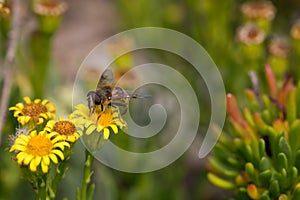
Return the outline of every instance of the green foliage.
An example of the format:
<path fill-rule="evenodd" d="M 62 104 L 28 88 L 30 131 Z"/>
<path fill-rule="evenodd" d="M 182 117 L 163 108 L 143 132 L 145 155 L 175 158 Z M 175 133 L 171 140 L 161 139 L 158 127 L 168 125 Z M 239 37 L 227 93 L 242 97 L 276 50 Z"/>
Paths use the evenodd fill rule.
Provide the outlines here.
<path fill-rule="evenodd" d="M 299 133 L 300 123 L 299 124 L 300 115 L 296 112 L 298 107 L 296 99 L 299 95 L 299 85 L 295 87 L 289 77 L 284 82 L 280 89 L 270 81 L 268 87 L 277 89 L 275 95 L 270 93 L 255 93 L 253 89 L 247 91 L 248 96 L 252 96 L 256 98 L 248 98 L 248 104 L 244 109 L 244 114 L 239 111 L 234 95 L 228 95 L 227 100 L 227 108 L 229 117 L 229 121 L 232 127 L 228 133 L 223 133 L 218 144 L 215 147 L 213 155 L 210 160 L 208 179 L 217 186 L 227 189 L 231 189 L 235 191 L 235 199 L 239 199 L 241 195 L 246 199 L 280 199 L 284 196 L 288 199 L 298 199 L 300 160 L 299 161 L 300 143 Z M 269 73 L 267 73 L 267 80 L 276 79 Z M 233 159 L 237 160 L 237 162 L 228 162 Z M 266 71 L 269 71 L 269 66 L 266 66 Z M 262 103 L 261 97 L 266 97 Z M 257 105 L 261 106 L 258 110 Z"/>

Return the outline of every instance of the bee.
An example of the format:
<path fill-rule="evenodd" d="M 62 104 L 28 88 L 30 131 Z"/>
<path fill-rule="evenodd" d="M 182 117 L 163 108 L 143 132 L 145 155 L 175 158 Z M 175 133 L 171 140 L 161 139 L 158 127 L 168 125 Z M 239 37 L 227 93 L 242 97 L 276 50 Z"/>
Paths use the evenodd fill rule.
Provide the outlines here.
<path fill-rule="evenodd" d="M 97 106 L 100 106 L 100 108 L 102 112 L 107 108 L 111 106 L 114 107 L 122 107 L 124 111 L 121 113 L 122 115 L 126 113 L 128 105 L 128 102 L 130 98 L 143 98 L 150 97 L 150 95 L 134 93 L 130 94 L 122 88 L 117 86 L 114 86 L 114 78 L 113 73 L 111 69 L 106 69 L 102 74 L 98 82 L 96 89 L 88 92 L 87 95 L 87 100 L 89 109 L 91 114 L 95 112 Z"/>

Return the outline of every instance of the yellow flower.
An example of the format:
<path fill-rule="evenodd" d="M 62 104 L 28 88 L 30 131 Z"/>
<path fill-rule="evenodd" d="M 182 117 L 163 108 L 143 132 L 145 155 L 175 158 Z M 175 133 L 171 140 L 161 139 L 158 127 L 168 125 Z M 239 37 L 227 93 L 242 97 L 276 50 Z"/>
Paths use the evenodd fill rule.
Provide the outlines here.
<path fill-rule="evenodd" d="M 65 141 L 72 142 L 72 143 L 76 141 L 80 136 L 81 135 L 77 132 L 76 127 L 73 120 L 72 121 L 68 120 L 65 120 L 61 117 L 59 117 L 57 122 L 54 120 L 50 120 L 48 121 L 44 130 L 50 133 L 52 132 L 56 132 L 64 138 Z"/>
<path fill-rule="evenodd" d="M 86 128 L 85 134 L 90 135 L 93 131 L 102 132 L 103 132 L 103 135 L 104 139 L 108 139 L 110 134 L 110 128 L 116 135 L 118 132 L 118 127 L 122 128 L 127 126 L 126 123 L 121 117 L 117 108 L 110 107 L 105 109 L 103 112 L 97 112 L 97 108 L 95 113 L 91 114 L 89 108 L 82 104 L 80 104 L 75 107 L 76 109 L 72 114 L 74 120 L 77 126 L 78 125 L 82 130 Z"/>
<path fill-rule="evenodd" d="M 65 142 L 62 136 L 55 132 L 48 134 L 45 130 L 38 133 L 35 129 L 28 135 L 23 134 L 16 138 L 15 142 L 10 149 L 10 152 L 15 151 L 16 153 L 16 159 L 19 165 L 23 166 L 24 164 L 25 166 L 29 165 L 29 169 L 33 172 L 37 172 L 37 168 L 40 164 L 43 173 L 48 173 L 48 168 L 51 163 L 51 161 L 56 164 L 58 163 L 58 156 L 62 160 L 64 160 L 64 156 L 63 151 L 65 146 L 70 147 L 69 143 Z"/>
<path fill-rule="evenodd" d="M 37 99 L 36 98 L 33 102 L 29 97 L 24 97 L 25 105 L 22 103 L 17 103 L 14 107 L 10 107 L 9 110 L 14 110 L 14 117 L 16 117 L 19 122 L 23 125 L 30 123 L 37 124 L 37 125 L 41 124 L 46 120 L 53 118 L 55 118 L 55 114 L 56 110 L 54 105 L 50 103 L 50 101 L 46 99 L 45 100 Z"/>

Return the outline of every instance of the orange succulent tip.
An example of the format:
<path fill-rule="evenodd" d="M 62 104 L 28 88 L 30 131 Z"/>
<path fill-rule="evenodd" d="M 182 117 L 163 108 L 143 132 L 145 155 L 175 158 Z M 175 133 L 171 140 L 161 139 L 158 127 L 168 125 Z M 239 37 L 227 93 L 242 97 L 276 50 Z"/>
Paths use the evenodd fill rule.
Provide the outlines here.
<path fill-rule="evenodd" d="M 216 168 L 209 162 L 205 164 L 205 168 L 209 171 L 214 173 L 218 173 L 218 169 L 217 171 Z"/>
<path fill-rule="evenodd" d="M 289 129 L 289 125 L 287 121 L 283 121 L 279 119 L 278 119 L 274 121 L 272 125 L 273 125 L 273 127 L 277 133 L 282 133 L 282 131 L 285 135 L 286 137 L 288 133 L 290 128 Z"/>
<path fill-rule="evenodd" d="M 247 17 L 252 19 L 263 18 L 268 20 L 272 20 L 275 16 L 276 12 L 276 9 L 271 2 L 267 1 L 251 1 L 243 4 L 241 8 L 242 13 Z"/>
<path fill-rule="evenodd" d="M 253 116 L 254 121 L 257 126 L 261 128 L 267 127 L 266 126 L 266 124 L 259 113 L 254 113 Z"/>
<path fill-rule="evenodd" d="M 270 65 L 268 64 L 266 64 L 265 67 L 265 74 L 267 81 L 269 89 L 269 90 L 271 97 L 276 98 L 277 96 L 277 88 L 276 79 L 272 69 Z"/>
<path fill-rule="evenodd" d="M 226 103 L 227 111 L 229 115 L 232 119 L 233 120 L 241 124 L 242 126 L 243 121 L 245 121 L 237 105 L 236 99 L 235 99 L 234 95 L 230 94 L 228 94 L 226 99 Z"/>
<path fill-rule="evenodd" d="M 279 101 L 282 105 L 286 105 L 286 101 L 290 92 L 294 89 L 293 79 L 290 75 L 289 77 L 287 77 L 284 83 L 282 88 L 281 89 L 279 96 Z"/>
<path fill-rule="evenodd" d="M 244 171 L 243 171 L 238 175 L 236 176 L 235 180 L 238 185 L 242 185 L 246 184 L 249 180 L 249 178 L 246 172 Z"/>
<path fill-rule="evenodd" d="M 258 199 L 260 198 L 260 194 L 258 190 L 258 189 L 255 184 L 249 184 L 247 187 L 247 194 L 248 194 L 250 198 L 254 199 Z"/>
<path fill-rule="evenodd" d="M 235 181 L 237 185 L 243 185 L 245 183 L 243 177 L 239 174 L 240 175 L 236 176 Z"/>

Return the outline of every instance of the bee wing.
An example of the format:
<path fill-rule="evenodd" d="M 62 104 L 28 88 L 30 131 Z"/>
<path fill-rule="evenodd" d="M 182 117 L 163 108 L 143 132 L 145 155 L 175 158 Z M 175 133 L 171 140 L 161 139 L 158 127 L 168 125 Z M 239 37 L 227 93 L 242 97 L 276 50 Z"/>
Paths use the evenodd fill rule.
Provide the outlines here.
<path fill-rule="evenodd" d="M 153 95 L 137 92 L 135 92 L 127 91 L 127 95 L 128 93 L 129 98 L 151 98 L 152 96 Z"/>
<path fill-rule="evenodd" d="M 118 88 L 117 86 L 113 88 L 112 95 L 112 101 L 122 101 L 122 100 L 124 101 L 128 99 L 129 98 L 131 97 L 128 94 L 123 88 L 119 87 Z"/>
<path fill-rule="evenodd" d="M 112 106 L 117 107 L 118 107 L 119 111 L 120 111 L 121 115 L 123 115 L 127 112 L 128 106 L 128 100 L 130 97 L 124 89 L 120 87 L 114 87 L 113 91 L 112 92 Z"/>
<path fill-rule="evenodd" d="M 150 98 L 151 96 L 152 95 L 142 93 L 127 91 L 120 87 L 114 87 L 112 94 L 112 98 L 113 100 L 117 100 L 133 98 Z"/>
<path fill-rule="evenodd" d="M 114 82 L 114 77 L 111 69 L 106 69 L 102 74 L 97 85 L 97 88 L 99 88 L 103 85 L 109 84 L 113 84 Z"/>

